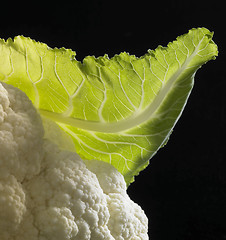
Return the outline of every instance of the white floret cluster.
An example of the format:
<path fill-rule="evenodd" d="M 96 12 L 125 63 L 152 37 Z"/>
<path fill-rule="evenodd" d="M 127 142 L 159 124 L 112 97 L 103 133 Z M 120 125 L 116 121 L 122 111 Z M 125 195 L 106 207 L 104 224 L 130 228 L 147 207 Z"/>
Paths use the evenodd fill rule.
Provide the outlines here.
<path fill-rule="evenodd" d="M 69 145 L 71 140 L 67 138 L 57 125 L 45 120 L 45 133 L 42 119 L 25 94 L 18 89 L 8 85 L 0 83 L 0 240 L 7 240 L 132 240 L 148 240 L 148 220 L 141 207 L 132 201 L 127 194 L 124 178 L 116 169 L 109 164 L 95 160 L 83 160 L 74 152 L 62 149 L 64 144 Z"/>

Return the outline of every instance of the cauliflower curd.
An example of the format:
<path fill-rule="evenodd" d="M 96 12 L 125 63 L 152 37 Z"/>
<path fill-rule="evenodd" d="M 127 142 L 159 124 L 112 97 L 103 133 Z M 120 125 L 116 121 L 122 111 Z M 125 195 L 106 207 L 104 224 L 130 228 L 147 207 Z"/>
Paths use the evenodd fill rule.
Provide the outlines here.
<path fill-rule="evenodd" d="M 44 133 L 43 121 L 31 102 L 23 92 L 9 85 L 0 83 L 0 240 L 7 240 L 113 240 L 148 240 L 148 220 L 141 208 L 129 198 L 126 192 L 126 184 L 122 175 L 110 164 L 95 160 L 83 160 L 74 152 L 66 150 L 67 140 L 63 141 L 65 145 L 64 149 L 56 142 L 62 142 L 60 130 L 54 122 L 45 123 L 46 132 L 51 131 L 53 136 Z"/>

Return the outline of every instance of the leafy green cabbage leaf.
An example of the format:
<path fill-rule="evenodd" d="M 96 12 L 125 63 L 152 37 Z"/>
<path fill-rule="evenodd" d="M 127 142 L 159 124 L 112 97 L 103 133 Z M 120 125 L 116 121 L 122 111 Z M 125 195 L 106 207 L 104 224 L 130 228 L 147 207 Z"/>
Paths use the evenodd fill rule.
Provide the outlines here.
<path fill-rule="evenodd" d="M 73 138 L 77 153 L 84 159 L 96 159 L 110 163 L 122 173 L 128 185 L 133 179 L 136 175 L 147 166 L 150 159 L 166 142 L 183 110 L 193 86 L 195 73 L 203 64 L 217 56 L 217 45 L 212 41 L 213 34 L 205 28 L 191 29 L 187 34 L 182 35 L 165 47 L 160 46 L 155 50 L 150 50 L 143 56 L 138 58 L 125 52 L 121 53 L 110 58 L 106 55 L 101 57 L 87 56 L 82 62 L 75 60 L 76 53 L 69 49 L 53 49 L 44 44 L 22 36 L 15 37 L 6 41 L 0 39 L 0 81 L 11 84 L 25 92 L 42 115 L 51 119 Z"/>

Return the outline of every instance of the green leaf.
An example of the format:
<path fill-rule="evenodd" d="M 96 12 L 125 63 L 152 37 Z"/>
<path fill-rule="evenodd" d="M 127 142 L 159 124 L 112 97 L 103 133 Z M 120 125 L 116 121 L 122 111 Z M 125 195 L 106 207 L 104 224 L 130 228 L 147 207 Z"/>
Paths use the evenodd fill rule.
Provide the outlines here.
<path fill-rule="evenodd" d="M 149 50 L 145 55 L 139 58 L 124 52 L 109 59 L 107 55 L 97 58 L 90 56 L 86 57 L 82 63 L 75 59 L 75 52 L 67 49 L 51 49 L 46 45 L 21 36 L 17 36 L 14 40 L 0 41 L 0 80 L 13 85 L 23 90 L 32 101 L 41 114 L 57 122 L 60 127 L 73 137 L 77 152 L 82 157 L 88 159 L 96 159 L 110 163 L 118 169 L 124 176 L 127 184 L 133 181 L 133 177 L 148 165 L 149 160 L 168 139 L 173 128 L 181 114 L 193 86 L 194 76 L 199 67 L 217 55 L 217 47 L 212 40 L 213 33 L 204 28 L 191 29 L 187 34 L 178 37 L 176 41 L 169 43 L 167 47 L 160 46 L 154 51 Z"/>

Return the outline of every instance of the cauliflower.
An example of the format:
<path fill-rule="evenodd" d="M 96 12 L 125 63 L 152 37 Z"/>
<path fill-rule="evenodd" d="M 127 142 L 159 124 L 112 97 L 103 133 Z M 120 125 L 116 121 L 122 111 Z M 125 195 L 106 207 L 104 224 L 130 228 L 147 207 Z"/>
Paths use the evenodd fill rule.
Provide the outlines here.
<path fill-rule="evenodd" d="M 70 137 L 64 135 L 56 124 L 50 121 L 44 121 L 46 133 L 44 132 L 43 121 L 31 102 L 23 92 L 9 85 L 0 83 L 0 240 L 89 240 L 148 240 L 148 220 L 140 206 L 133 202 L 126 193 L 126 184 L 122 175 L 110 164 L 95 160 L 82 160 L 75 152 L 66 150 L 67 146 L 72 149 Z M 61 149 L 63 138 L 66 146 Z"/>

